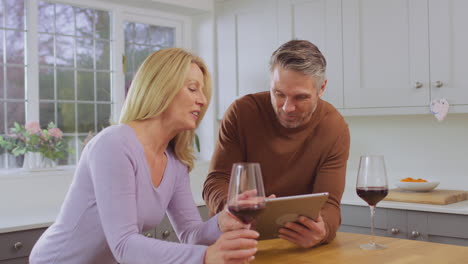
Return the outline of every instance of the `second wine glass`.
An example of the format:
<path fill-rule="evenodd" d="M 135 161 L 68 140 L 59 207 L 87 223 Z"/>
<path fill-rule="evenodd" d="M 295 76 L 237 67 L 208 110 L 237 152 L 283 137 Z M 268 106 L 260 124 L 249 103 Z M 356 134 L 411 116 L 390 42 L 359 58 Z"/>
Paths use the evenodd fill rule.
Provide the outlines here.
<path fill-rule="evenodd" d="M 261 170 L 259 163 L 235 163 L 232 168 L 227 201 L 229 211 L 245 224 L 250 224 L 265 206 L 265 195 Z"/>
<path fill-rule="evenodd" d="M 357 177 L 356 190 L 358 196 L 369 204 L 371 215 L 371 241 L 367 244 L 360 245 L 361 249 L 371 250 L 387 248 L 385 246 L 375 243 L 374 228 L 374 220 L 376 204 L 386 197 L 388 193 L 388 185 L 384 157 L 380 155 L 365 155 L 360 158 L 359 168 Z"/>

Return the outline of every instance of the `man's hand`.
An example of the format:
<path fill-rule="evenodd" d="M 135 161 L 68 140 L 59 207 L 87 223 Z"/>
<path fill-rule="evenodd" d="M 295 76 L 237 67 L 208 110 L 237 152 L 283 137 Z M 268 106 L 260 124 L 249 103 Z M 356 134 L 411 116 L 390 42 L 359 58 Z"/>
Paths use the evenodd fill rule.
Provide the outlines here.
<path fill-rule="evenodd" d="M 325 238 L 326 234 L 326 229 L 325 224 L 320 214 L 316 222 L 309 218 L 304 216 L 300 216 L 298 220 L 300 224 L 291 222 L 286 223 L 283 227 L 279 229 L 279 237 L 283 239 L 287 240 L 300 246 L 304 248 L 309 248 L 314 246 L 318 244 Z"/>

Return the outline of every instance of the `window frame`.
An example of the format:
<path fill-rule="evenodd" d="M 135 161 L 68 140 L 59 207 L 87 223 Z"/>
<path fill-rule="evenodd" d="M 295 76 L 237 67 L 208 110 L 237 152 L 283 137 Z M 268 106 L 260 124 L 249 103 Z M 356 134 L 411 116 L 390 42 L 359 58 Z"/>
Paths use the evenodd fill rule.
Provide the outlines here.
<path fill-rule="evenodd" d="M 125 75 L 122 61 L 125 54 L 124 25 L 125 21 L 157 25 L 174 27 L 176 33 L 175 46 L 191 50 L 191 28 L 192 24 L 190 16 L 183 15 L 151 9 L 146 9 L 124 5 L 101 1 L 85 0 L 75 1 L 77 0 L 45 0 L 50 2 L 71 5 L 83 8 L 90 8 L 102 10 L 110 12 L 110 28 L 111 62 L 110 66 L 111 76 L 111 118 L 114 122 L 118 122 L 120 114 L 125 98 Z M 40 107 L 39 92 L 39 62 L 38 51 L 39 35 L 37 23 L 33 23 L 38 20 L 38 8 L 39 0 L 25 0 L 26 17 L 25 56 L 26 73 L 25 84 L 26 88 L 25 97 L 25 122 L 39 121 L 39 111 Z M 18 169 L 0 168 L 0 172 L 11 171 L 15 171 Z"/>

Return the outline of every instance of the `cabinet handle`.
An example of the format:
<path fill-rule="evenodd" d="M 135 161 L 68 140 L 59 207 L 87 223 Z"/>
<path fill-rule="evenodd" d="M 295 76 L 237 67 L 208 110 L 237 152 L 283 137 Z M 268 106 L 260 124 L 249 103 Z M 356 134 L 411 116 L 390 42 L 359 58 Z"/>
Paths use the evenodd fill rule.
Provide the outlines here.
<path fill-rule="evenodd" d="M 416 81 L 414 87 L 417 88 L 422 88 L 423 87 L 423 83 L 422 83 L 418 81 Z"/>
<path fill-rule="evenodd" d="M 169 237 L 170 233 L 170 232 L 171 231 L 165 230 L 166 231 L 162 232 L 162 236 L 164 240 L 166 238 Z"/>
<path fill-rule="evenodd" d="M 14 248 L 17 250 L 20 250 L 23 246 L 22 242 L 17 242 L 14 244 Z"/>
<path fill-rule="evenodd" d="M 443 82 L 439 80 L 440 81 L 436 81 L 434 85 L 438 88 L 441 88 L 443 86 Z"/>
<path fill-rule="evenodd" d="M 153 237 L 153 234 L 151 232 L 147 232 L 145 235 L 146 237 L 151 238 Z"/>
<path fill-rule="evenodd" d="M 411 238 L 416 238 L 420 236 L 420 233 L 417 231 L 412 231 L 411 234 Z"/>
<path fill-rule="evenodd" d="M 391 228 L 391 233 L 395 235 L 399 233 L 401 231 L 397 228 Z"/>

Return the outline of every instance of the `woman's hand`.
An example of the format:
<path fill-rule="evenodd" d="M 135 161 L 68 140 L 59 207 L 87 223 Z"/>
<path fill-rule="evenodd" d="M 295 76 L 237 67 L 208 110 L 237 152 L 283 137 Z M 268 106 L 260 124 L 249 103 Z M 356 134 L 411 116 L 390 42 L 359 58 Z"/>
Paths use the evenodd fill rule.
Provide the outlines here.
<path fill-rule="evenodd" d="M 239 219 L 230 213 L 226 206 L 224 210 L 218 214 L 218 226 L 221 232 L 225 232 L 230 231 L 241 229 L 248 229 L 250 228 L 250 224 L 246 224 L 242 223 Z"/>
<path fill-rule="evenodd" d="M 226 205 L 223 211 L 219 213 L 218 218 L 218 226 L 221 232 L 225 232 L 233 230 L 244 229 L 250 229 L 251 224 L 245 224 L 232 214 L 229 211 Z M 238 197 L 239 200 L 246 200 L 256 194 L 256 190 L 251 190 L 245 192 Z M 269 196 L 267 197 L 269 198 L 275 198 L 277 197 L 273 194 Z"/>
<path fill-rule="evenodd" d="M 245 229 L 230 231 L 222 234 L 215 243 L 207 248 L 204 260 L 204 264 L 228 264 L 247 263 L 253 260 L 254 256 L 257 251 L 257 241 L 255 240 L 259 235 L 256 231 Z"/>

